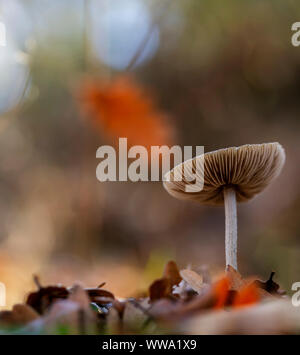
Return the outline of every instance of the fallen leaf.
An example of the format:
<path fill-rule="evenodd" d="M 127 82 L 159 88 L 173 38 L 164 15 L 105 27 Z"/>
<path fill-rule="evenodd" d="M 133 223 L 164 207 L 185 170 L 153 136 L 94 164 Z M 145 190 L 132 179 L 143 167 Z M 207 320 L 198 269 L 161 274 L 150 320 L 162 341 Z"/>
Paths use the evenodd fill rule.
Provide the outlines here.
<path fill-rule="evenodd" d="M 49 310 L 41 320 L 39 326 L 44 333 L 56 333 L 58 329 L 68 329 L 68 334 L 95 334 L 97 330 L 97 318 L 95 312 L 91 309 L 89 296 L 82 286 L 76 285 L 73 290 L 68 299 L 56 301 L 52 305 Z"/>
<path fill-rule="evenodd" d="M 114 294 L 106 290 L 98 288 L 86 288 L 85 290 L 89 296 L 91 302 L 93 302 L 101 306 L 104 305 L 106 305 L 113 302 L 112 301 L 115 299 Z"/>
<path fill-rule="evenodd" d="M 172 293 L 172 286 L 170 280 L 167 278 L 163 278 L 156 280 L 150 285 L 149 292 L 150 301 L 152 302 L 159 299 L 169 297 Z"/>
<path fill-rule="evenodd" d="M 243 287 L 236 293 L 232 303 L 232 307 L 234 308 L 238 308 L 251 305 L 258 303 L 260 299 L 260 295 L 259 290 L 255 283 L 251 282 Z"/>
<path fill-rule="evenodd" d="M 256 286 L 269 293 L 274 295 L 278 295 L 281 296 L 285 294 L 285 291 L 280 289 L 280 287 L 277 283 L 273 281 L 273 278 L 275 274 L 275 272 L 271 272 L 269 279 L 266 281 L 256 280 L 253 282 L 257 285 Z"/>
<path fill-rule="evenodd" d="M 151 150 L 151 146 L 172 145 L 173 137 L 173 130 L 171 126 L 168 122 L 168 117 L 157 109 L 151 94 L 149 93 L 131 77 L 127 76 L 120 76 L 109 82 L 105 82 L 102 80 L 88 79 L 83 83 L 78 91 L 79 104 L 84 114 L 89 117 L 101 133 L 105 133 L 112 138 L 127 137 L 128 141 L 128 146 L 137 145 L 141 145 Z"/>
<path fill-rule="evenodd" d="M 65 299 L 69 296 L 69 292 L 65 287 L 59 286 L 51 286 L 47 287 L 41 287 L 38 291 L 30 293 L 27 299 L 26 304 L 30 306 L 34 309 L 40 314 L 43 314 L 53 302 L 57 301 L 55 300 Z"/>
<path fill-rule="evenodd" d="M 245 285 L 245 282 L 239 272 L 232 267 L 233 266 L 228 265 L 226 269 L 226 276 L 228 277 L 230 285 L 230 289 L 233 290 L 237 291 Z"/>
<path fill-rule="evenodd" d="M 181 282 L 182 278 L 180 275 L 178 268 L 175 262 L 173 261 L 169 261 L 166 265 L 164 270 L 163 277 L 169 279 L 172 286 L 178 285 Z"/>
<path fill-rule="evenodd" d="M 206 286 L 203 283 L 202 278 L 199 274 L 194 271 L 187 269 L 179 271 L 182 278 L 187 284 L 191 286 L 191 288 L 199 294 L 204 290 L 202 289 Z"/>
<path fill-rule="evenodd" d="M 230 294 L 229 292 L 230 290 L 230 281 L 229 277 L 224 277 L 218 281 L 213 285 L 213 289 L 214 295 L 216 301 L 213 308 L 217 309 L 224 308 L 228 303 L 228 298 Z"/>
<path fill-rule="evenodd" d="M 34 309 L 40 314 L 43 314 L 52 304 L 58 300 L 65 299 L 69 297 L 72 292 L 72 288 L 68 288 L 61 286 L 54 286 L 42 287 L 39 280 L 37 276 L 34 276 L 34 281 L 38 287 L 38 291 L 30 293 L 27 298 L 26 304 L 30 306 Z M 111 303 L 115 299 L 114 295 L 110 292 L 101 288 L 106 283 L 102 283 L 99 288 L 84 288 L 87 293 L 91 302 L 95 303 L 101 306 Z"/>

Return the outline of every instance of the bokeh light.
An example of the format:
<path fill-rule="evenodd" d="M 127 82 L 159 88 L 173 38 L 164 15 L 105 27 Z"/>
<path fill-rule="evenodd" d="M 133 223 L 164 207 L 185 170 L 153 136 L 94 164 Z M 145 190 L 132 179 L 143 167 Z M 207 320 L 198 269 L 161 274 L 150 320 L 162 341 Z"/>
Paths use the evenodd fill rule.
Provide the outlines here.
<path fill-rule="evenodd" d="M 92 43 L 95 49 L 96 54 L 102 62 L 113 68 L 121 70 L 126 68 L 132 58 L 138 50 L 150 28 L 154 27 L 151 33 L 143 51 L 135 64 L 140 65 L 153 57 L 159 46 L 159 30 L 158 26 L 152 24 L 153 20 L 149 11 L 142 1 L 136 0 L 114 0 L 113 2 L 109 1 L 91 1 L 92 30 Z"/>
<path fill-rule="evenodd" d="M 6 112 L 16 105 L 22 97 L 24 92 L 29 73 L 26 60 L 24 60 L 25 57 L 21 55 L 21 51 L 25 46 L 26 41 L 32 32 L 31 22 L 24 8 L 20 2 L 15 0 L 7 2 L 0 3 L 2 31 L 2 33 L 5 37 L 5 45 L 0 46 L 0 69 L 1 73 L 0 90 L 0 113 Z"/>

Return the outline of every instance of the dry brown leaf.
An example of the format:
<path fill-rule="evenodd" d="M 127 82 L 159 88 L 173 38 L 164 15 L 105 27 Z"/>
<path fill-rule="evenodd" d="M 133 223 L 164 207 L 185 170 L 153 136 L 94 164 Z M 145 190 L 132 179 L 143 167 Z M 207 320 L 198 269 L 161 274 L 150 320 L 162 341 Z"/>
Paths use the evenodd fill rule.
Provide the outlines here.
<path fill-rule="evenodd" d="M 163 298 L 167 298 L 171 295 L 172 291 L 172 286 L 170 280 L 167 278 L 163 278 L 156 280 L 150 285 L 149 292 L 150 301 L 152 302 L 159 299 Z"/>
<path fill-rule="evenodd" d="M 201 294 L 201 293 L 205 287 L 205 286 L 203 283 L 202 276 L 197 273 L 194 271 L 187 269 L 185 269 L 180 271 L 180 274 L 184 281 L 188 283 L 186 284 L 189 284 L 191 288 L 199 294 Z"/>
<path fill-rule="evenodd" d="M 37 276 L 34 276 L 34 281 L 38 287 L 38 291 L 30 293 L 27 299 L 26 304 L 30 306 L 34 309 L 40 314 L 44 314 L 47 309 L 55 302 L 62 299 L 67 299 L 72 292 L 72 288 L 67 288 L 59 285 L 55 286 L 42 287 L 39 280 Z M 96 303 L 96 304 L 101 306 L 110 303 L 115 299 L 114 295 L 110 292 L 101 288 L 106 283 L 101 283 L 98 288 L 85 288 L 85 290 L 89 296 L 90 302 Z"/>
<path fill-rule="evenodd" d="M 113 299 L 115 298 L 113 294 L 113 293 L 110 292 L 106 290 L 99 288 L 87 288 L 84 290 L 86 290 L 90 298 L 91 302 L 95 302 L 95 299 L 98 298 L 106 298 Z"/>
<path fill-rule="evenodd" d="M 232 307 L 237 308 L 247 307 L 252 306 L 258 303 L 259 303 L 261 295 L 260 294 L 259 289 L 256 285 L 255 283 L 251 282 L 242 287 L 236 294 L 232 302 Z"/>
<path fill-rule="evenodd" d="M 47 287 L 40 287 L 38 291 L 30 293 L 27 299 L 26 304 L 30 306 L 34 309 L 40 314 L 43 314 L 53 302 L 57 301 L 55 300 L 65 299 L 69 296 L 69 292 L 65 287 L 59 286 L 51 286 Z"/>
<path fill-rule="evenodd" d="M 173 261 L 169 261 L 166 265 L 164 270 L 163 277 L 169 279 L 172 286 L 178 285 L 181 281 L 182 279 L 179 272 L 178 268 L 175 262 Z"/>
<path fill-rule="evenodd" d="M 48 313 L 44 316 L 40 325 L 44 332 L 51 333 L 60 326 L 68 327 L 70 333 L 79 334 L 94 334 L 97 330 L 97 318 L 90 306 L 90 300 L 86 291 L 80 285 L 76 285 L 67 300 L 60 300 L 54 303 Z"/>
<path fill-rule="evenodd" d="M 245 285 L 245 282 L 239 272 L 232 267 L 233 266 L 228 265 L 226 269 L 226 275 L 228 278 L 230 282 L 230 289 L 236 291 L 237 291 Z"/>
<path fill-rule="evenodd" d="M 256 280 L 253 282 L 257 285 L 256 286 L 265 291 L 269 293 L 269 294 L 281 296 L 285 294 L 285 291 L 280 289 L 280 287 L 277 283 L 273 281 L 273 278 L 275 274 L 275 272 L 271 272 L 269 279 L 266 281 Z"/>

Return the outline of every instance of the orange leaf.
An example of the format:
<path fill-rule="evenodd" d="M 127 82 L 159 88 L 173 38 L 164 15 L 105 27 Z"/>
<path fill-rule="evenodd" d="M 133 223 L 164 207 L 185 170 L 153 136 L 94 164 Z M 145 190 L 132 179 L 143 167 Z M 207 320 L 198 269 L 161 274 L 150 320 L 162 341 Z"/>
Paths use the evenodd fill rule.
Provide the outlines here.
<path fill-rule="evenodd" d="M 249 283 L 249 284 L 240 289 L 240 290 L 236 295 L 234 298 L 232 306 L 235 308 L 238 308 L 255 304 L 255 303 L 259 302 L 260 299 L 259 290 L 255 283 Z"/>
<path fill-rule="evenodd" d="M 128 138 L 128 146 L 137 145 L 142 145 L 149 149 L 153 145 L 171 145 L 172 139 L 172 130 L 167 121 L 166 115 L 160 112 L 156 107 L 152 96 L 137 84 L 133 79 L 128 76 L 122 76 L 110 82 L 105 82 L 93 80 L 88 80 L 81 88 L 79 94 L 80 103 L 84 113 L 89 117 L 98 128 L 102 132 L 113 139 L 122 137 Z"/>
<path fill-rule="evenodd" d="M 223 278 L 216 282 L 213 288 L 216 300 L 216 304 L 215 302 L 214 308 L 217 309 L 223 308 L 226 304 L 227 300 L 229 296 L 230 281 L 228 277 L 227 276 Z"/>

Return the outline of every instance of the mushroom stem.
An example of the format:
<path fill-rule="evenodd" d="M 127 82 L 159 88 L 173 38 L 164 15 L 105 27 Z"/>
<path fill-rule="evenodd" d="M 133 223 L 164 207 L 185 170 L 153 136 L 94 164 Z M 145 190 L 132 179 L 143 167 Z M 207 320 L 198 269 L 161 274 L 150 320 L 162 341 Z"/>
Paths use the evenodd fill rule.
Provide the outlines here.
<path fill-rule="evenodd" d="M 225 219 L 225 243 L 226 263 L 226 267 L 229 265 L 233 267 L 237 271 L 237 216 L 236 197 L 236 193 L 234 189 L 230 187 L 226 187 L 224 190 Z"/>

